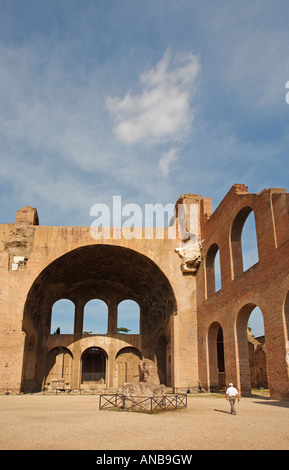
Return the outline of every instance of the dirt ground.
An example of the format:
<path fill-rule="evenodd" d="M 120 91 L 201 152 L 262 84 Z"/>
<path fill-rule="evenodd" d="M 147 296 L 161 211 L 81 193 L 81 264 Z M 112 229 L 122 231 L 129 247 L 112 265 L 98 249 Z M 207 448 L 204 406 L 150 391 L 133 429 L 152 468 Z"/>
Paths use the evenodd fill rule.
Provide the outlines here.
<path fill-rule="evenodd" d="M 99 398 L 95 395 L 1 395 L 0 400 L 0 450 L 220 450 L 243 450 L 248 449 L 263 450 L 289 450 L 289 402 L 282 402 L 271 400 L 267 397 L 242 398 L 237 407 L 237 416 L 229 414 L 229 405 L 224 397 L 209 397 L 205 395 L 188 396 L 188 408 L 154 414 L 106 410 L 99 410 Z"/>

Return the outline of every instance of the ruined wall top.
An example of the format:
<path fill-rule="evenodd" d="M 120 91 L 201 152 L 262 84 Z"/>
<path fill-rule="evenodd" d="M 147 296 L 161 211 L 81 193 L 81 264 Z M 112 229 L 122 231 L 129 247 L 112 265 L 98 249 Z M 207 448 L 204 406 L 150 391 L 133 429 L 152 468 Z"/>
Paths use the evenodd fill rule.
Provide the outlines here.
<path fill-rule="evenodd" d="M 39 221 L 38 214 L 36 209 L 29 206 L 25 206 L 17 211 L 16 216 L 15 223 L 18 225 L 39 225 Z"/>

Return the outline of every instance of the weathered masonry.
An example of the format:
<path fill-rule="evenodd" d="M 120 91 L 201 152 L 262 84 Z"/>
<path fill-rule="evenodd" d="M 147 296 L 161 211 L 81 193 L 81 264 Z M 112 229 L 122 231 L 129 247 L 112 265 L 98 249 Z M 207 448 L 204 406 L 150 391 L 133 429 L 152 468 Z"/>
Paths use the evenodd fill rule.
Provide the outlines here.
<path fill-rule="evenodd" d="M 245 185 L 235 184 L 212 214 L 210 199 L 194 194 L 181 195 L 178 202 L 187 207 L 197 207 L 198 223 L 193 238 L 177 235 L 176 239 L 170 237 L 166 228 L 163 239 L 157 237 L 133 239 L 123 236 L 119 239 L 110 238 L 92 239 L 89 227 L 51 227 L 39 225 L 37 210 L 27 206 L 17 211 L 15 223 L 0 225 L 0 392 L 37 392 L 43 388 L 112 390 L 116 390 L 128 381 L 140 381 L 139 365 L 144 357 L 155 362 L 162 383 L 176 390 L 197 389 L 200 385 L 209 391 L 233 380 L 244 396 L 250 394 L 251 389 L 247 329 L 248 318 L 256 305 L 261 309 L 264 321 L 268 381 L 272 398 L 289 398 L 289 241 L 289 199 L 285 189 L 266 189 L 258 194 L 249 194 Z M 249 214 L 254 214 L 258 251 L 258 262 L 244 272 L 241 238 L 244 225 Z M 62 299 L 69 301 L 72 307 L 72 329 L 70 333 L 53 334 L 51 327 L 53 306 Z M 133 334 L 123 334 L 119 328 L 118 318 L 120 305 L 125 300 L 134 301 L 139 308 L 139 330 Z M 100 334 L 84 330 L 87 304 L 94 300 L 102 302 L 106 310 L 106 331 Z M 220 259 L 221 286 L 216 292 L 215 265 L 217 253 Z M 180 216 L 177 210 L 174 224 L 178 225 Z"/>

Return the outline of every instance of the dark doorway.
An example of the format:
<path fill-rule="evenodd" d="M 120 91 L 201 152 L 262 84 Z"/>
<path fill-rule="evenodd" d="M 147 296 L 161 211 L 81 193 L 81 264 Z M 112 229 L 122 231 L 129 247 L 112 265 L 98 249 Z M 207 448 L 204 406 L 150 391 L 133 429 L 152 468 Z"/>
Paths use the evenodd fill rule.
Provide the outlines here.
<path fill-rule="evenodd" d="M 84 352 L 82 360 L 82 376 L 81 383 L 90 382 L 96 382 L 104 384 L 106 381 L 106 353 L 100 348 L 93 347 Z"/>
<path fill-rule="evenodd" d="M 223 335 L 223 331 L 221 325 L 217 322 L 213 322 L 208 331 L 208 348 L 209 370 L 209 377 L 210 391 L 213 392 L 220 390 L 224 390 L 226 385 L 225 364 L 224 346 Z"/>
<path fill-rule="evenodd" d="M 156 354 L 157 360 L 157 364 L 158 372 L 160 383 L 168 386 L 167 379 L 167 347 L 168 343 L 167 340 L 164 335 L 161 335 L 158 340 L 157 345 Z"/>
<path fill-rule="evenodd" d="M 223 331 L 221 327 L 220 327 L 218 332 L 217 339 L 217 348 L 218 368 L 218 380 L 219 390 L 225 390 L 226 385 L 225 370 L 224 346 L 223 339 Z"/>

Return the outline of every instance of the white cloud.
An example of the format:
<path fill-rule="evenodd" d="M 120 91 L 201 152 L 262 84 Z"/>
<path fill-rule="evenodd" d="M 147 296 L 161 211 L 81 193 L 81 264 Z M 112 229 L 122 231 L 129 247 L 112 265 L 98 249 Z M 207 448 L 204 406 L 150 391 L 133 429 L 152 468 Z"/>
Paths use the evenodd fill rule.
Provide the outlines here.
<path fill-rule="evenodd" d="M 191 105 L 191 101 L 197 86 L 197 80 L 200 69 L 198 57 L 190 52 L 182 52 L 172 57 L 169 48 L 157 65 L 140 76 L 140 85 L 141 89 L 138 94 L 132 94 L 129 90 L 123 98 L 108 98 L 106 103 L 115 121 L 114 131 L 117 139 L 127 144 L 144 143 L 150 145 L 182 140 L 190 128 L 194 117 Z"/>
<path fill-rule="evenodd" d="M 158 168 L 159 168 L 161 172 L 164 177 L 167 177 L 169 173 L 173 171 L 176 167 L 174 165 L 172 168 L 172 164 L 176 162 L 178 159 L 178 149 L 176 148 L 172 148 L 162 156 L 159 162 Z"/>
<path fill-rule="evenodd" d="M 100 83 L 102 75 L 107 72 L 96 68 L 87 76 L 71 72 L 64 62 L 58 48 L 50 49 L 44 54 L 31 44 L 9 47 L 0 42 L 0 156 L 1 160 L 0 173 L 0 195 L 4 194 L 4 186 L 9 185 L 9 199 L 14 201 L 17 208 L 27 204 L 38 208 L 41 223 L 59 223 L 58 219 L 70 225 L 75 218 L 82 223 L 90 223 L 89 214 L 91 205 L 98 201 L 110 201 L 113 194 L 128 194 L 136 200 L 146 203 L 147 199 L 161 201 L 170 195 L 169 186 L 162 184 L 163 177 L 169 174 L 177 157 L 173 150 L 161 158 L 160 171 L 155 171 L 161 152 L 157 149 L 139 148 L 137 154 L 133 148 L 122 150 L 112 135 L 111 123 L 103 99 L 104 93 Z M 164 76 L 168 67 L 163 58 L 158 67 L 142 75 L 141 79 L 149 83 L 151 92 L 155 82 L 165 81 Z M 184 83 L 191 80 L 185 76 L 189 69 L 184 66 L 168 73 L 167 81 L 173 80 L 180 95 L 182 86 L 188 93 L 189 87 Z M 68 46 L 63 56 L 69 56 L 71 52 Z M 147 100 L 153 100 L 153 93 L 147 93 Z M 171 63 L 171 59 L 167 56 L 167 64 Z M 142 178 L 142 186 L 138 185 Z M 152 104 L 146 104 L 150 109 Z"/>

